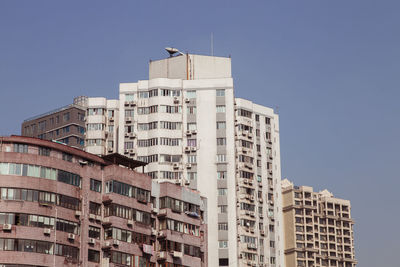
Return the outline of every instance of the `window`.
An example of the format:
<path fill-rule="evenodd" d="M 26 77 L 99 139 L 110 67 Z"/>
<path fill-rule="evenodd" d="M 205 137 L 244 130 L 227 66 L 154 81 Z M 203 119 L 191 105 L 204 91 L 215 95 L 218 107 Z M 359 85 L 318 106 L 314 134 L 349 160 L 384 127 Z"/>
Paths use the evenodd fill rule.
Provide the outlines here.
<path fill-rule="evenodd" d="M 192 147 L 196 147 L 197 145 L 197 139 L 187 139 L 187 146 Z"/>
<path fill-rule="evenodd" d="M 257 113 L 255 116 L 255 119 L 258 123 L 260 118 L 260 117 Z"/>
<path fill-rule="evenodd" d="M 70 120 L 70 113 L 68 112 L 66 113 L 64 113 L 63 116 L 63 121 L 66 122 Z"/>
<path fill-rule="evenodd" d="M 217 163 L 222 163 L 226 162 L 226 155 L 224 154 L 218 154 L 216 155 Z"/>
<path fill-rule="evenodd" d="M 99 263 L 100 261 L 100 252 L 98 251 L 93 250 L 89 249 L 88 250 L 88 261 L 93 262 Z"/>
<path fill-rule="evenodd" d="M 197 156 L 195 155 L 188 155 L 187 158 L 187 162 L 190 163 L 196 163 L 197 161 Z"/>
<path fill-rule="evenodd" d="M 139 94 L 139 98 L 148 98 L 149 97 L 148 92 L 149 91 L 140 91 Z"/>
<path fill-rule="evenodd" d="M 39 155 L 46 156 L 50 156 L 50 149 L 48 148 L 43 147 L 39 147 L 39 152 L 38 150 Z"/>
<path fill-rule="evenodd" d="M 186 93 L 186 97 L 190 99 L 196 98 L 196 91 L 187 91 Z"/>
<path fill-rule="evenodd" d="M 266 117 L 265 119 L 265 123 L 268 125 L 270 125 L 270 118 Z"/>
<path fill-rule="evenodd" d="M 220 180 L 226 179 L 227 175 L 227 172 L 225 171 L 218 171 L 217 174 L 217 179 Z"/>
<path fill-rule="evenodd" d="M 218 205 L 218 212 L 219 214 L 226 213 L 227 213 L 228 206 L 226 205 Z"/>
<path fill-rule="evenodd" d="M 252 116 L 252 112 L 247 110 L 241 109 L 239 109 L 238 112 L 238 116 L 242 116 L 244 117 L 251 118 Z"/>
<path fill-rule="evenodd" d="M 90 214 L 101 215 L 101 204 L 100 204 L 93 202 L 89 202 L 89 212 Z"/>
<path fill-rule="evenodd" d="M 190 114 L 196 114 L 196 106 L 187 106 L 187 113 Z"/>
<path fill-rule="evenodd" d="M 100 228 L 89 225 L 88 232 L 89 239 L 90 238 L 100 239 L 101 228 L 100 230 Z"/>
<path fill-rule="evenodd" d="M 153 90 L 149 90 L 149 97 L 153 97 L 158 96 L 158 89 L 151 89 Z"/>
<path fill-rule="evenodd" d="M 220 121 L 216 123 L 216 128 L 219 129 L 226 129 L 226 122 L 224 121 Z"/>
<path fill-rule="evenodd" d="M 87 126 L 87 131 L 90 131 L 105 130 L 105 124 L 99 123 L 88 123 Z"/>
<path fill-rule="evenodd" d="M 219 247 L 220 248 L 228 248 L 228 241 L 218 241 Z"/>
<path fill-rule="evenodd" d="M 218 196 L 222 196 L 227 195 L 227 189 L 225 188 L 219 188 L 218 191 Z"/>
<path fill-rule="evenodd" d="M 197 127 L 196 123 L 187 123 L 187 130 L 191 130 L 192 131 L 197 129 Z"/>
<path fill-rule="evenodd" d="M 220 96 L 218 97 L 225 96 L 225 89 L 217 89 L 216 92 L 216 94 L 217 97 Z"/>
<path fill-rule="evenodd" d="M 134 117 L 134 110 L 132 109 L 126 109 L 124 113 L 125 114 L 125 118 L 130 117 Z"/>
<path fill-rule="evenodd" d="M 226 108 L 225 105 L 217 105 L 216 108 L 216 112 L 219 113 L 225 113 L 226 112 Z"/>
<path fill-rule="evenodd" d="M 134 99 L 134 94 L 125 94 L 125 101 L 133 101 Z"/>
<path fill-rule="evenodd" d="M 14 147 L 13 151 L 15 152 L 22 153 L 28 153 L 28 145 L 24 144 L 16 144 L 15 142 Z"/>
<path fill-rule="evenodd" d="M 46 121 L 42 121 L 38 123 L 38 127 L 40 131 L 44 131 L 46 128 Z"/>
<path fill-rule="evenodd" d="M 226 145 L 226 138 L 217 138 L 217 146 L 222 146 Z"/>
<path fill-rule="evenodd" d="M 228 223 L 218 223 L 218 230 L 220 230 L 227 231 L 228 229 Z"/>
<path fill-rule="evenodd" d="M 197 179 L 197 172 L 188 172 L 187 175 L 188 180 L 193 180 Z"/>
<path fill-rule="evenodd" d="M 90 190 L 101 193 L 101 189 L 102 185 L 101 181 L 96 180 L 91 178 L 90 181 Z"/>

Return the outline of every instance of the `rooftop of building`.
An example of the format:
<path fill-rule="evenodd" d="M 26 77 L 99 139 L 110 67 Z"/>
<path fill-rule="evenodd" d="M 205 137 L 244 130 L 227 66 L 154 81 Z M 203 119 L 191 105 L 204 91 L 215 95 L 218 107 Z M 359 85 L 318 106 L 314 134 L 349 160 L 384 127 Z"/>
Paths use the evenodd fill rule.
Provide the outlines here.
<path fill-rule="evenodd" d="M 65 106 L 46 112 L 41 114 L 28 118 L 23 121 L 24 123 L 30 121 L 47 116 L 64 111 L 72 108 L 76 108 L 81 110 L 84 111 L 86 110 L 86 108 L 80 105 L 74 104 L 70 104 Z"/>

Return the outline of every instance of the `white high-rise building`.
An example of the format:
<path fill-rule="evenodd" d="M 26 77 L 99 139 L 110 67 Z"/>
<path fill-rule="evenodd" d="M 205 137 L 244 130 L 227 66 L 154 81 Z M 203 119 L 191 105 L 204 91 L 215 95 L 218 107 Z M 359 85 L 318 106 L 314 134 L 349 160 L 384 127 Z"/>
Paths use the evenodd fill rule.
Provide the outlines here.
<path fill-rule="evenodd" d="M 197 189 L 208 199 L 208 266 L 284 266 L 281 204 L 279 126 L 278 115 L 271 109 L 246 100 L 234 97 L 233 83 L 230 58 L 187 54 L 182 54 L 164 59 L 150 62 L 149 69 L 149 80 L 141 80 L 135 83 L 120 83 L 119 107 L 100 99 L 94 100 L 89 99 L 87 123 L 104 123 L 104 127 L 100 126 L 94 129 L 104 129 L 105 133 L 102 145 L 101 153 L 116 152 L 148 163 L 144 171 L 154 179 L 161 181 L 169 181 Z M 103 118 L 92 114 L 97 102 L 101 102 Z M 107 134 L 111 116 L 113 117 L 112 141 Z M 114 110 L 114 115 L 108 115 L 108 110 Z M 86 137 L 92 136 L 88 127 Z M 96 151 L 87 146 L 87 151 Z"/>

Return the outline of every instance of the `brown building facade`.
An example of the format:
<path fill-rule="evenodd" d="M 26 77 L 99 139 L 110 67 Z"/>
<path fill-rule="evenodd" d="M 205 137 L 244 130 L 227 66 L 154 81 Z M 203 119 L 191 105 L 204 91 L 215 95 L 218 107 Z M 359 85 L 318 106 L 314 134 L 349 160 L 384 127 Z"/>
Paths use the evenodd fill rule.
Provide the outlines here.
<path fill-rule="evenodd" d="M 86 108 L 77 104 L 71 104 L 66 106 L 28 119 L 23 122 L 21 128 L 21 135 L 23 136 L 34 137 L 46 140 L 55 140 L 71 146 L 82 149 L 84 148 L 85 118 Z"/>
<path fill-rule="evenodd" d="M 155 267 L 160 266 L 205 266 L 206 253 L 205 246 L 207 231 L 202 219 L 205 214 L 204 202 L 197 193 L 175 185 L 152 184 L 151 178 L 131 169 L 140 167 L 144 164 L 116 154 L 106 156 L 102 158 L 68 146 L 40 139 L 18 136 L 0 137 L 0 266 L 103 266 Z M 183 208 L 180 212 L 171 211 L 170 201 L 165 199 L 167 195 Z M 181 200 L 182 195 L 186 201 Z"/>

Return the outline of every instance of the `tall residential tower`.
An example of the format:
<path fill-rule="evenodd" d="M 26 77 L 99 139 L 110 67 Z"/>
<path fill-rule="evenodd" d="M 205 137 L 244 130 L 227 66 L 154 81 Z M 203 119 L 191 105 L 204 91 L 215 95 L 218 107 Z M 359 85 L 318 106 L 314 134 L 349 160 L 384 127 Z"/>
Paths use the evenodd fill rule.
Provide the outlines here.
<path fill-rule="evenodd" d="M 282 227 L 281 218 L 279 125 L 278 116 L 273 110 L 234 96 L 233 83 L 230 58 L 186 54 L 150 62 L 149 79 L 135 83 L 124 83 L 120 84 L 118 135 L 118 152 L 148 163 L 145 170 L 154 180 L 178 183 L 199 190 L 208 200 L 208 266 L 283 266 Z"/>

